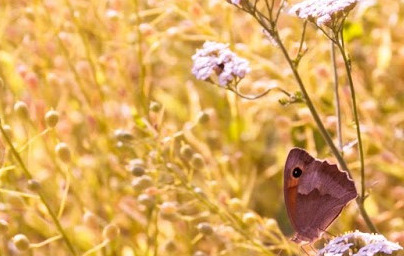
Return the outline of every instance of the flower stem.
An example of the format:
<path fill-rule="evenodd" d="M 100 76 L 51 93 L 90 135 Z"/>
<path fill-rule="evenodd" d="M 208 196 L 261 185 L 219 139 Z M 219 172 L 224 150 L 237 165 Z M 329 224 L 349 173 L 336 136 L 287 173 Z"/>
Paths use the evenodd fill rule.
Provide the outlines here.
<path fill-rule="evenodd" d="M 334 88 L 335 106 L 337 121 L 337 133 L 338 147 L 341 153 L 342 155 L 343 153 L 343 145 L 342 136 L 341 115 L 340 101 L 339 94 L 339 87 L 338 74 L 336 60 L 335 51 L 335 47 L 334 42 L 331 42 L 331 46 L 332 60 L 334 75 Z"/>
<path fill-rule="evenodd" d="M 73 245 L 67 236 L 56 215 L 52 210 L 50 206 L 46 200 L 46 197 L 44 193 L 40 188 L 37 192 L 39 196 L 41 201 L 45 206 L 49 213 L 51 217 L 67 246 L 72 254 L 73 255 L 77 255 L 77 254 L 73 246 Z M 28 179 L 33 179 L 33 177 L 25 165 L 20 155 L 14 146 L 7 134 L 3 128 L 3 127 L 0 123 L 0 130 L 7 143 L 10 147 L 12 153 L 24 172 Z"/>
<path fill-rule="evenodd" d="M 297 69 L 297 63 L 293 60 L 292 60 L 281 39 L 277 30 L 277 24 L 271 16 L 270 19 L 266 18 L 263 14 L 256 10 L 252 10 L 250 6 L 246 4 L 243 8 L 243 10 L 252 15 L 256 19 L 258 23 L 262 25 L 265 30 L 273 36 L 291 69 L 305 100 L 306 104 L 310 111 L 317 126 L 325 141 L 328 145 L 336 158 L 341 168 L 346 171 L 351 178 L 352 175 L 346 163 L 338 149 L 335 145 L 330 135 L 325 128 L 313 103 L 311 100 Z M 344 47 L 338 39 L 338 35 L 336 38 L 331 38 L 326 32 L 325 34 L 328 38 L 337 45 L 342 54 L 347 71 L 353 100 L 355 120 L 357 124 L 358 139 L 361 157 L 361 195 L 356 199 L 361 215 L 364 219 L 367 225 L 372 232 L 377 232 L 377 230 L 370 219 L 364 207 L 365 192 L 363 151 L 357 110 L 356 105 L 356 101 L 350 69 L 350 65 L 344 51 Z M 342 25 L 340 27 L 340 31 L 342 31 Z M 342 38 L 342 32 L 341 33 Z"/>
<path fill-rule="evenodd" d="M 350 177 L 352 176 L 345 161 L 329 135 L 322 122 L 310 98 L 302 81 L 297 69 L 289 55 L 285 47 L 282 43 L 277 33 L 276 39 L 279 46 L 287 61 L 291 68 L 297 82 L 300 88 L 305 99 L 307 105 L 323 137 L 328 145 L 331 149 L 338 162 L 343 170 L 347 171 Z M 364 207 L 364 198 L 362 195 L 356 199 L 361 215 L 365 221 L 367 225 L 372 232 L 378 232 L 376 228 L 373 224 Z M 349 68 L 348 63 L 346 60 L 346 56 L 343 54 L 346 67 Z M 337 44 L 338 48 L 343 50 L 340 44 Z M 352 77 L 350 76 L 350 72 L 348 76 L 352 82 Z M 364 171 L 360 174 L 364 177 Z M 363 187 L 363 178 L 362 180 L 362 185 Z M 360 135 L 358 139 L 359 142 Z M 362 187 L 362 192 L 364 188 Z M 356 105 L 356 99 L 355 102 Z"/>
<path fill-rule="evenodd" d="M 282 52 L 291 68 L 295 78 L 301 90 L 304 97 L 306 103 L 312 115 L 314 120 L 318 127 L 323 137 L 328 145 L 335 156 L 342 169 L 346 171 L 351 175 L 346 163 L 342 157 L 342 156 L 332 140 L 331 136 L 329 134 L 325 128 L 313 103 L 310 98 L 296 67 L 293 61 L 290 57 L 285 47 L 277 35 L 276 39 L 279 46 Z"/>
<path fill-rule="evenodd" d="M 361 188 L 361 193 L 357 200 L 361 213 L 370 230 L 373 232 L 377 232 L 377 228 L 373 224 L 370 219 L 364 207 L 364 202 L 366 197 L 365 192 L 365 181 L 364 158 L 363 145 L 362 141 L 360 128 L 359 117 L 357 106 L 355 90 L 352 77 L 350 65 L 343 46 L 339 40 L 337 40 L 337 46 L 343 58 L 344 63 L 348 79 L 349 87 L 350 87 L 354 118 L 355 122 L 358 144 L 360 159 Z"/>
<path fill-rule="evenodd" d="M 144 114 L 148 112 L 149 104 L 148 96 L 146 86 L 146 67 L 144 63 L 144 58 L 143 54 L 142 45 L 144 43 L 142 33 L 140 29 L 141 22 L 139 2 L 138 0 L 133 0 L 134 8 L 134 12 L 136 19 L 136 24 L 135 28 L 137 37 L 138 39 L 136 52 L 139 65 L 138 86 L 135 85 L 134 92 L 134 102 L 136 106 L 136 102 L 140 102 L 140 114 Z"/>
<path fill-rule="evenodd" d="M 233 92 L 238 96 L 244 99 L 250 100 L 254 100 L 262 97 L 266 95 L 271 91 L 273 90 L 277 90 L 283 93 L 289 97 L 291 97 L 291 94 L 281 88 L 277 87 L 272 87 L 268 89 L 262 93 L 257 95 L 245 95 L 240 93 L 237 89 L 237 88 L 228 87 L 227 89 Z"/>

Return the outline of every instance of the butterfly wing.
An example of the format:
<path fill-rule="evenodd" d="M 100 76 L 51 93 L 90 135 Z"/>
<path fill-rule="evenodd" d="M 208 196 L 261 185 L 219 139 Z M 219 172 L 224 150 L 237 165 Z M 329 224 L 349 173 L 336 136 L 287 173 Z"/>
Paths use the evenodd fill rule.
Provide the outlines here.
<path fill-rule="evenodd" d="M 346 172 L 339 170 L 336 165 L 332 165 L 325 161 L 320 161 L 315 159 L 302 149 L 295 148 L 290 151 L 286 162 L 284 174 L 284 192 L 285 202 L 289 218 L 293 227 L 296 231 L 295 242 L 307 241 L 310 242 L 316 239 L 332 222 L 340 213 L 346 204 L 357 196 L 355 185 Z M 293 171 L 300 168 L 301 174 L 297 177 L 293 176 Z"/>

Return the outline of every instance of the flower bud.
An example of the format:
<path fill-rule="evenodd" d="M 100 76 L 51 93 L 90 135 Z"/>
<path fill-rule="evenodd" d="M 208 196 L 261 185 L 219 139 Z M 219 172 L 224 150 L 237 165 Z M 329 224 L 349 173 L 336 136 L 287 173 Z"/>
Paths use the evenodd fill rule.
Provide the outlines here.
<path fill-rule="evenodd" d="M 47 126 L 51 128 L 54 128 L 57 124 L 59 120 L 59 114 L 58 112 L 54 110 L 49 110 L 45 115 L 45 121 Z"/>
<path fill-rule="evenodd" d="M 23 252 L 28 250 L 30 246 L 30 242 L 28 238 L 25 235 L 21 234 L 16 234 L 12 239 L 12 241 L 15 246 L 18 250 Z"/>
<path fill-rule="evenodd" d="M 195 153 L 194 152 L 190 145 L 185 144 L 181 146 L 180 150 L 180 154 L 185 160 L 189 160 L 193 157 L 191 156 Z"/>
<path fill-rule="evenodd" d="M 200 233 L 204 235 L 211 235 L 213 233 L 213 229 L 211 225 L 210 224 L 206 222 L 202 222 L 197 225 L 197 228 Z"/>
<path fill-rule="evenodd" d="M 207 256 L 207 254 L 205 252 L 201 251 L 197 251 L 192 255 L 195 256 Z"/>
<path fill-rule="evenodd" d="M 167 242 L 164 246 L 164 250 L 169 253 L 172 252 L 178 251 L 177 250 L 177 246 L 175 242 L 175 241 L 170 240 L 170 241 Z"/>
<path fill-rule="evenodd" d="M 94 213 L 90 211 L 86 211 L 83 215 L 82 219 L 84 224 L 89 227 L 94 227 L 92 228 L 98 227 L 99 223 L 99 219 Z"/>
<path fill-rule="evenodd" d="M 258 220 L 256 215 L 253 213 L 245 213 L 242 217 L 242 221 L 249 226 L 255 224 L 257 221 Z"/>
<path fill-rule="evenodd" d="M 201 154 L 197 153 L 196 153 L 192 155 L 191 164 L 195 169 L 200 169 L 204 167 L 204 161 Z"/>
<path fill-rule="evenodd" d="M 0 219 L 0 234 L 5 233 L 7 232 L 9 228 L 9 224 L 6 220 L 2 219 Z"/>
<path fill-rule="evenodd" d="M 12 130 L 10 126 L 6 124 L 3 124 L 3 129 L 6 134 L 7 137 L 10 138 L 11 138 L 13 134 Z"/>
<path fill-rule="evenodd" d="M 14 110 L 20 118 L 25 119 L 29 119 L 29 112 L 28 107 L 26 103 L 22 101 L 17 101 L 14 105 Z"/>
<path fill-rule="evenodd" d="M 30 20 L 34 20 L 35 18 L 35 14 L 33 8 L 29 7 L 26 7 L 24 11 L 25 11 L 25 13 L 26 17 Z"/>
<path fill-rule="evenodd" d="M 133 188 L 137 191 L 140 191 L 152 186 L 153 185 L 153 181 L 151 177 L 147 175 L 143 175 L 134 179 L 133 179 L 131 184 Z"/>
<path fill-rule="evenodd" d="M 38 191 L 40 187 L 40 183 L 37 180 L 31 179 L 29 180 L 28 181 L 28 189 L 32 191 Z"/>
<path fill-rule="evenodd" d="M 71 153 L 69 148 L 67 144 L 63 142 L 59 143 L 58 143 L 55 148 L 55 151 L 57 155 L 63 162 L 67 163 L 71 161 Z"/>
<path fill-rule="evenodd" d="M 243 208 L 241 200 L 237 198 L 230 198 L 232 199 L 228 200 L 228 206 L 231 211 L 239 211 Z"/>
<path fill-rule="evenodd" d="M 138 165 L 134 165 L 130 167 L 130 172 L 135 176 L 141 176 L 145 174 L 145 170 L 144 167 Z"/>
<path fill-rule="evenodd" d="M 208 122 L 210 118 L 209 114 L 208 114 L 205 112 L 200 112 L 198 115 L 198 123 L 203 124 L 207 123 Z"/>
<path fill-rule="evenodd" d="M 125 130 L 121 129 L 118 129 L 114 131 L 114 136 L 116 139 L 116 140 L 125 142 L 126 141 L 130 141 L 134 139 L 134 135 L 129 132 Z"/>
<path fill-rule="evenodd" d="M 150 110 L 154 112 L 157 112 L 161 110 L 161 104 L 157 102 L 152 101 L 150 104 Z"/>
<path fill-rule="evenodd" d="M 278 229 L 278 225 L 275 219 L 269 218 L 271 219 L 267 219 L 264 224 L 265 228 L 269 230 L 274 230 Z"/>
<path fill-rule="evenodd" d="M 153 196 L 151 196 L 147 194 L 140 194 L 137 199 L 138 203 L 143 205 L 149 208 L 155 205 L 155 197 Z"/>
<path fill-rule="evenodd" d="M 161 204 L 160 209 L 160 213 L 162 218 L 167 220 L 172 221 L 176 220 L 178 216 L 177 215 L 178 208 L 176 204 L 176 202 L 165 202 Z"/>
<path fill-rule="evenodd" d="M 206 197 L 206 195 L 203 190 L 199 187 L 196 187 L 193 189 L 195 193 L 203 197 Z"/>
<path fill-rule="evenodd" d="M 102 234 L 104 239 L 113 240 L 119 236 L 120 232 L 120 231 L 119 227 L 115 224 L 108 224 L 103 230 Z"/>

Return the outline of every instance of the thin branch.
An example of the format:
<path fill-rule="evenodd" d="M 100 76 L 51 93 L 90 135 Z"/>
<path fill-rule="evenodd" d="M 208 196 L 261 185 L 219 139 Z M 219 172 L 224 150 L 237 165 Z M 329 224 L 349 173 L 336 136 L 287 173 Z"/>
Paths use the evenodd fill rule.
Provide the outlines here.
<path fill-rule="evenodd" d="M 322 31 L 324 35 L 334 43 L 336 44 L 337 42 L 336 38 L 331 37 L 327 32 L 328 31 L 325 31 L 323 27 L 316 24 L 315 25 L 316 27 Z"/>
<path fill-rule="evenodd" d="M 77 255 L 73 245 L 68 237 L 65 232 L 61 224 L 56 215 L 51 208 L 48 202 L 47 202 L 45 193 L 40 189 L 37 192 L 39 196 L 42 203 L 43 203 L 51 217 L 58 230 L 63 238 L 64 241 L 69 249 L 71 254 L 73 255 Z M 12 154 L 15 158 L 19 164 L 25 175 L 28 179 L 33 179 L 32 175 L 24 163 L 21 157 L 21 156 L 15 148 L 12 142 L 1 124 L 0 125 L 0 131 L 10 148 Z"/>
<path fill-rule="evenodd" d="M 288 92 L 280 88 L 276 87 L 267 89 L 266 91 L 258 95 L 245 95 L 240 93 L 237 89 L 237 87 L 235 88 L 229 87 L 225 89 L 227 89 L 233 92 L 240 97 L 244 99 L 250 100 L 254 100 L 262 97 L 269 93 L 270 91 L 275 90 L 281 91 L 283 93 L 289 97 L 292 95 Z"/>
<path fill-rule="evenodd" d="M 333 42 L 331 42 L 331 55 L 333 67 L 334 79 L 334 88 L 335 106 L 337 121 L 337 134 L 338 146 L 341 153 L 342 155 L 343 153 L 343 145 L 342 136 L 341 115 L 341 111 L 339 93 L 339 88 L 338 73 L 336 60 L 335 51 L 335 46 Z"/>
<path fill-rule="evenodd" d="M 360 128 L 359 115 L 357 107 L 356 96 L 349 62 L 345 52 L 342 43 L 338 42 L 337 46 L 343 58 L 345 66 L 348 79 L 349 87 L 350 87 L 351 95 L 353 110 L 354 117 L 358 142 L 358 146 L 360 158 L 360 162 L 361 184 L 361 191 L 360 195 L 357 200 L 359 205 L 360 210 L 364 219 L 371 231 L 377 233 L 377 228 L 374 226 L 366 212 L 364 206 L 364 201 L 366 197 L 365 192 L 365 181 L 364 158 L 364 154 L 362 141 Z"/>
<path fill-rule="evenodd" d="M 298 62 L 299 63 L 301 58 L 302 58 L 304 54 L 307 50 L 306 50 L 302 53 L 303 46 L 306 32 L 307 25 L 307 21 L 305 21 L 303 27 L 303 29 L 300 43 L 297 55 L 294 61 L 296 66 L 298 66 Z"/>
<path fill-rule="evenodd" d="M 283 8 L 286 1 L 287 0 L 282 0 L 279 6 L 279 8 L 276 14 L 274 21 L 274 25 L 276 25 L 280 16 L 280 14 Z"/>
<path fill-rule="evenodd" d="M 272 13 L 274 4 L 274 0 L 270 1 L 272 2 L 270 7 L 268 0 L 265 0 L 265 4 L 270 18 L 272 18 Z"/>

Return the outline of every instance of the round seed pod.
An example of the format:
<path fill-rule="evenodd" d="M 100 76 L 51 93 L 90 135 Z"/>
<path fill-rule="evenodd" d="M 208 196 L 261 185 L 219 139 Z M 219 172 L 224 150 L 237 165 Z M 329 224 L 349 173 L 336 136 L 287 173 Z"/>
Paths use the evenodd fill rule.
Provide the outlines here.
<path fill-rule="evenodd" d="M 54 128 L 57 124 L 59 120 L 59 112 L 58 112 L 54 110 L 49 110 L 45 115 L 45 119 L 46 125 L 50 128 Z"/>
<path fill-rule="evenodd" d="M 27 251 L 30 247 L 30 242 L 28 238 L 25 235 L 21 234 L 17 234 L 12 238 L 12 242 L 18 250 L 22 252 Z"/>
<path fill-rule="evenodd" d="M 104 228 L 102 234 L 104 239 L 113 240 L 118 237 L 120 233 L 120 229 L 116 224 L 110 223 Z"/>

